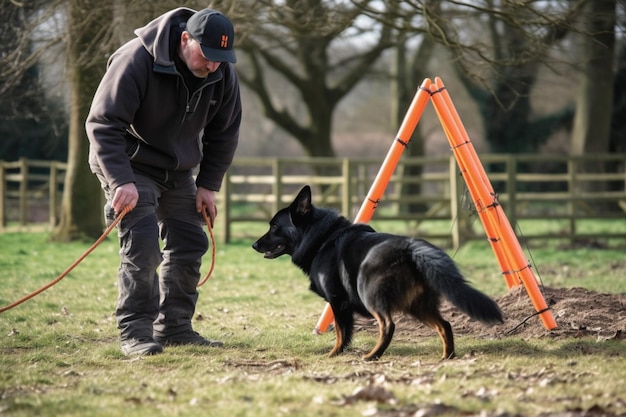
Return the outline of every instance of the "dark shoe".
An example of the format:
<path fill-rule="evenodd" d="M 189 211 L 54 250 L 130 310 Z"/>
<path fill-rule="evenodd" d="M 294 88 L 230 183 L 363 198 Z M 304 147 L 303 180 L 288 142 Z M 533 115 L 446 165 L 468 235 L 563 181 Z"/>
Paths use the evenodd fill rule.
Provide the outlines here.
<path fill-rule="evenodd" d="M 186 332 L 177 334 L 172 336 L 163 337 L 155 336 L 154 339 L 163 345 L 192 345 L 212 347 L 223 347 L 223 342 L 219 341 L 212 341 L 205 338 L 198 334 L 197 332 L 191 330 Z"/>
<path fill-rule="evenodd" d="M 152 355 L 162 353 L 163 349 L 162 345 L 158 343 L 151 339 L 131 339 L 122 341 L 121 346 L 121 350 L 123 354 L 127 356 L 138 355 Z"/>

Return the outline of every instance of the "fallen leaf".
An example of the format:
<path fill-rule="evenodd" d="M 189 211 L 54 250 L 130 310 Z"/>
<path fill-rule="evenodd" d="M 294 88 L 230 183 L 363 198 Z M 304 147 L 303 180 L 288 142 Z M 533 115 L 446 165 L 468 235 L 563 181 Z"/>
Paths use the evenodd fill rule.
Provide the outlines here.
<path fill-rule="evenodd" d="M 393 393 L 380 386 L 372 385 L 368 385 L 368 386 L 356 388 L 352 394 L 348 396 L 344 396 L 342 403 L 344 405 L 349 404 L 353 404 L 359 401 L 372 401 L 385 404 L 396 404 L 396 398 Z"/>
<path fill-rule="evenodd" d="M 312 398 L 312 404 L 319 405 L 324 404 L 325 400 L 323 396 L 319 395 L 316 396 Z"/>
<path fill-rule="evenodd" d="M 621 340 L 623 339 L 622 330 L 620 329 L 615 332 L 615 334 L 605 340 Z"/>
<path fill-rule="evenodd" d="M 460 412 L 458 408 L 439 403 L 437 404 L 430 405 L 423 408 L 418 409 L 413 415 L 415 417 L 431 417 L 440 415 L 445 414 L 456 414 Z"/>

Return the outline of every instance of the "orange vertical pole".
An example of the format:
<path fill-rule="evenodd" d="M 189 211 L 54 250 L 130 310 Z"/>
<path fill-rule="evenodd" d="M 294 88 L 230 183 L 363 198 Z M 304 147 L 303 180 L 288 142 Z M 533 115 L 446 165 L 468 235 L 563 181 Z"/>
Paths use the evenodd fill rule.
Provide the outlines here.
<path fill-rule="evenodd" d="M 471 172 L 476 172 L 478 169 L 474 160 L 466 160 L 461 153 L 459 147 L 452 145 L 452 151 L 459 166 L 460 171 L 465 181 L 475 206 L 478 215 L 485 230 L 489 242 L 495 255 L 506 282 L 509 289 L 522 283 L 509 271 L 512 271 L 509 260 L 497 229 L 492 224 L 487 215 L 486 206 L 492 202 L 494 193 L 489 181 L 480 183 L 479 184 L 478 179 L 468 174 Z M 457 123 L 450 127 L 442 122 L 442 124 L 446 137 L 450 138 L 454 135 L 463 135 L 459 129 L 464 129 L 461 123 Z M 440 120 L 453 117 L 451 114 L 441 114 L 446 111 L 439 106 L 435 105 L 435 110 Z M 437 86 L 433 84 L 431 90 L 433 94 L 437 93 Z M 489 193 L 481 195 L 481 190 L 485 190 Z M 437 97 L 433 97 L 433 103 L 437 102 Z M 455 128 L 455 132 L 450 130 Z M 484 197 L 488 199 L 483 201 Z"/>
<path fill-rule="evenodd" d="M 530 298 L 544 325 L 548 330 L 555 329 L 557 325 L 537 285 L 537 281 L 505 214 L 494 193 L 490 182 L 478 158 L 447 91 L 441 79 L 437 76 L 435 83 L 431 86 L 432 100 L 461 169 L 477 209 L 478 213 L 485 213 L 480 216 L 487 233 L 496 233 L 500 235 L 489 235 L 490 243 L 494 238 L 497 243 L 502 243 L 502 250 L 494 250 L 499 261 L 507 268 L 503 273 L 507 274 L 514 274 L 524 285 Z"/>
<path fill-rule="evenodd" d="M 393 142 L 366 197 L 357 214 L 354 221 L 356 223 L 367 223 L 371 218 L 396 168 L 402 154 L 407 146 L 416 127 L 430 98 L 430 88 L 432 81 L 426 78 L 418 89 Z M 327 303 L 314 329 L 314 333 L 320 334 L 325 333 L 330 325 L 334 320 L 332 309 Z"/>
<path fill-rule="evenodd" d="M 497 204 L 495 194 L 489 180 L 485 181 L 486 175 L 482 176 L 483 168 L 479 161 L 473 157 L 474 152 L 468 148 L 471 144 L 464 128 L 452 106 L 451 100 L 443 94 L 447 91 L 440 85 L 431 85 L 433 94 L 432 98 L 434 106 L 443 126 L 462 174 L 464 178 L 478 214 L 484 227 L 489 241 L 499 263 L 509 288 L 521 284 L 520 280 L 515 278 L 510 255 L 498 229 L 498 225 L 493 223 L 493 219 L 489 215 L 489 211 Z"/>
<path fill-rule="evenodd" d="M 495 192 L 473 147 L 465 129 L 447 91 L 440 78 L 436 78 L 435 84 L 430 86 L 433 93 L 433 103 L 440 118 L 450 142 L 457 161 L 462 170 L 464 177 L 489 241 L 499 263 L 509 289 L 522 283 L 516 271 L 514 260 L 509 252 L 507 243 L 503 240 L 501 231 L 497 220 L 490 216 L 492 208 L 498 207 L 502 210 L 497 200 Z M 519 242 L 514 238 L 516 245 Z"/>

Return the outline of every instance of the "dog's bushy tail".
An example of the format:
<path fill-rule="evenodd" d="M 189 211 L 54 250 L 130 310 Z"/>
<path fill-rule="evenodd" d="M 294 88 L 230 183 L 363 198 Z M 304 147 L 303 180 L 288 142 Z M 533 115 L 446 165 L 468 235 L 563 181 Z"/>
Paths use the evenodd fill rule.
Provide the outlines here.
<path fill-rule="evenodd" d="M 418 269 L 432 287 L 463 312 L 472 318 L 487 323 L 503 322 L 502 312 L 496 303 L 486 295 L 470 286 L 468 282 L 463 276 L 454 262 L 443 250 L 423 240 L 415 240 L 411 245 L 414 260 Z"/>

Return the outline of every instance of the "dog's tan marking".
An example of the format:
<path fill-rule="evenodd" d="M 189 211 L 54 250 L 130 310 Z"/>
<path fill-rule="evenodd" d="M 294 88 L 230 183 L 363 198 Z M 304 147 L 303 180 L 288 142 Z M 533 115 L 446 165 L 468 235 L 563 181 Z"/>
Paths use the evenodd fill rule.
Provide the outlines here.
<path fill-rule="evenodd" d="M 342 330 L 335 319 L 334 327 L 335 327 L 336 338 L 334 348 L 329 352 L 328 356 L 331 357 L 338 355 L 342 351 L 343 339 L 343 334 Z"/>

